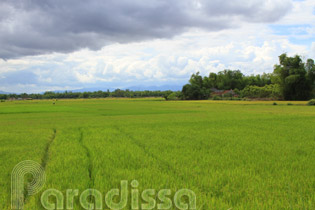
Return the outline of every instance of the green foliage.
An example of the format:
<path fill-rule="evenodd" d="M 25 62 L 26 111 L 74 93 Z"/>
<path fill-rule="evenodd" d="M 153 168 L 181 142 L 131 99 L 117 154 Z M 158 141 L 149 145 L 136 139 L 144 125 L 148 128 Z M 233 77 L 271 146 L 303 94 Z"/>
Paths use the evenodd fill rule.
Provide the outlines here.
<path fill-rule="evenodd" d="M 289 106 L 290 106 L 294 105 L 291 103 L 286 104 Z"/>
<path fill-rule="evenodd" d="M 168 96 L 173 93 L 172 92 L 172 91 L 165 91 L 164 96 L 163 94 L 163 98 L 165 98 L 165 100 L 168 100 Z"/>
<path fill-rule="evenodd" d="M 0 94 L 0 100 L 5 100 L 9 97 L 8 96 L 4 94 Z"/>
<path fill-rule="evenodd" d="M 247 85 L 263 86 L 271 84 L 271 74 L 256 75 L 246 76 L 242 74 L 240 70 L 225 70 L 218 72 L 218 74 L 214 73 L 210 73 L 208 77 L 207 76 L 203 77 L 199 75 L 199 72 L 192 75 L 189 81 L 189 84 L 185 85 L 182 90 L 183 96 L 184 99 L 193 100 L 208 99 L 210 92 L 210 88 L 214 88 L 222 90 L 236 90 L 238 91 L 244 89 Z"/>
<path fill-rule="evenodd" d="M 313 106 L 315 106 L 315 99 L 311 99 L 308 103 L 308 105 Z"/>
<path fill-rule="evenodd" d="M 243 81 L 244 76 L 239 70 L 233 71 L 229 70 L 226 70 L 219 72 L 216 78 L 216 86 L 218 89 L 225 90 L 235 89 L 235 88 L 239 89 L 243 89 L 245 86 L 246 85 L 244 79 Z"/>
<path fill-rule="evenodd" d="M 167 100 L 177 100 L 178 98 L 178 94 L 175 92 L 171 93 L 171 94 L 167 96 Z"/>
<path fill-rule="evenodd" d="M 289 57 L 285 54 L 281 54 L 279 58 L 280 65 L 275 65 L 274 72 L 275 78 L 275 82 L 280 85 L 281 92 L 285 100 L 305 100 L 310 98 L 311 92 L 311 87 L 310 80 L 308 77 L 307 72 L 305 68 L 305 65 L 299 55 L 294 56 L 296 57 Z"/>
<path fill-rule="evenodd" d="M 315 69 L 314 60 L 312 59 L 308 59 L 306 63 L 307 76 L 312 90 L 311 93 L 311 98 L 315 98 Z"/>
<path fill-rule="evenodd" d="M 202 76 L 201 77 L 198 71 L 197 73 L 192 75 L 189 81 L 189 84 L 184 85 L 182 91 L 183 99 L 190 100 L 204 100 L 209 98 L 210 94 L 210 89 L 208 88 L 207 87 Z"/>
<path fill-rule="evenodd" d="M 273 104 L 274 105 L 278 105 L 275 101 Z"/>
<path fill-rule="evenodd" d="M 80 94 L 79 97 L 80 98 L 89 98 L 89 93 L 88 92 L 84 92 Z"/>
<path fill-rule="evenodd" d="M 222 100 L 222 97 L 217 95 L 213 97 L 213 100 Z"/>
<path fill-rule="evenodd" d="M 272 74 L 268 74 L 264 73 L 261 75 L 252 75 L 244 78 L 246 86 L 247 85 L 252 85 L 262 87 L 266 85 L 270 85 L 271 83 Z"/>
<path fill-rule="evenodd" d="M 253 86 L 248 86 L 244 88 L 241 92 L 241 96 L 243 97 L 254 98 L 268 98 L 279 99 L 281 96 L 279 85 L 267 85 L 263 87 Z"/>
<path fill-rule="evenodd" d="M 240 70 L 226 70 L 218 72 L 218 74 L 214 73 L 210 73 L 208 77 L 204 77 L 204 86 L 207 88 L 216 88 L 222 90 L 232 90 L 236 89 L 241 90 L 245 88 L 246 86 L 251 85 L 259 86 L 259 87 L 271 84 L 271 74 L 256 75 L 256 76 L 252 75 L 248 76 L 243 75 Z"/>
<path fill-rule="evenodd" d="M 221 90 L 240 90 L 240 92 L 243 97 L 258 98 L 269 98 L 291 100 L 306 100 L 311 97 L 315 97 L 315 69 L 314 60 L 310 59 L 307 60 L 306 64 L 302 61 L 301 57 L 297 55 L 294 57 L 289 57 L 285 54 L 281 54 L 279 58 L 280 65 L 275 65 L 273 74 L 252 75 L 248 76 L 243 75 L 240 70 L 226 70 L 216 73 L 211 72 L 207 78 L 207 76 L 203 77 L 198 74 L 192 74 L 189 84 L 185 85 L 182 90 L 183 95 L 183 99 L 196 99 L 194 100 L 203 99 L 208 99 L 209 91 L 213 88 Z"/>
<path fill-rule="evenodd" d="M 305 66 L 307 73 L 309 79 L 313 86 L 315 82 L 315 67 L 314 60 L 312 59 L 308 59 L 306 63 L 306 66 Z"/>
<path fill-rule="evenodd" d="M 2 94 L 0 95 L 0 99 L 5 99 L 12 98 L 19 99 L 17 98 L 28 99 L 64 99 L 85 98 L 105 98 L 109 97 L 126 98 L 134 98 L 155 97 L 163 97 L 167 96 L 173 92 L 174 91 L 136 91 L 116 89 L 117 90 L 115 90 L 111 92 L 109 90 L 107 91 L 82 92 L 73 92 L 69 91 L 61 92 L 54 92 L 48 91 L 43 94 L 29 94 L 25 93 L 21 94 L 7 94 L 9 95 Z M 178 95 L 178 91 L 176 94 Z"/>

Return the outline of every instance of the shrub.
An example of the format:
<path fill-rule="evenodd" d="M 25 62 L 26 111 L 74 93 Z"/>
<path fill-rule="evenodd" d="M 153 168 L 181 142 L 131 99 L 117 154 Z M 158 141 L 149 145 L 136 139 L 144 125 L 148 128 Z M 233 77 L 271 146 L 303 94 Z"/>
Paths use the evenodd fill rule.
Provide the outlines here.
<path fill-rule="evenodd" d="M 5 100 L 3 99 L 1 99 L 1 102 L 5 102 Z"/>
<path fill-rule="evenodd" d="M 178 98 L 177 99 L 177 94 L 175 92 L 171 93 L 171 94 L 167 96 L 166 100 L 177 100 Z"/>
<path fill-rule="evenodd" d="M 275 101 L 273 104 L 274 105 L 278 105 Z"/>
<path fill-rule="evenodd" d="M 308 103 L 309 106 L 315 106 L 315 99 L 311 99 Z"/>
<path fill-rule="evenodd" d="M 241 101 L 243 99 L 236 97 L 238 98 L 234 98 L 231 100 Z"/>
<path fill-rule="evenodd" d="M 291 103 L 286 104 L 290 106 L 294 104 Z"/>
<path fill-rule="evenodd" d="M 241 95 L 242 97 L 257 98 L 272 98 L 279 99 L 281 96 L 279 85 L 275 85 L 271 84 L 273 85 L 265 85 L 264 87 L 252 86 L 247 86 L 241 91 Z"/>
<path fill-rule="evenodd" d="M 219 96 L 217 95 L 213 97 L 213 100 L 221 100 L 223 99 Z"/>

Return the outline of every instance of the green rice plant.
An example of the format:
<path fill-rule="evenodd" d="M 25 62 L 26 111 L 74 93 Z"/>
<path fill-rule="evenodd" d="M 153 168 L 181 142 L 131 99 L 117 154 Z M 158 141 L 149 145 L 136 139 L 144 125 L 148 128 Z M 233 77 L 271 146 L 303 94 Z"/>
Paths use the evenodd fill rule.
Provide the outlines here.
<path fill-rule="evenodd" d="M 78 189 L 78 196 L 74 196 L 74 209 L 83 209 L 80 203 L 80 195 L 87 189 L 97 189 L 104 197 L 112 189 L 119 188 L 122 180 L 128 181 L 128 199 L 132 194 L 130 190 L 134 189 L 140 193 L 147 189 L 155 189 L 156 206 L 161 202 L 156 193 L 163 189 L 171 190 L 170 200 L 179 189 L 191 189 L 197 196 L 197 209 L 314 209 L 315 155 L 314 127 L 315 119 L 315 110 L 310 106 L 281 106 L 277 108 L 270 106 L 270 102 L 255 101 L 166 101 L 155 99 L 80 99 L 78 100 L 60 100 L 54 105 L 49 101 L 20 101 L 0 104 L 0 127 L 2 128 L 0 138 L 0 168 L 2 172 L 0 179 L 0 209 L 10 209 L 11 172 L 15 165 L 24 160 L 35 160 L 45 169 L 46 179 L 45 185 L 39 193 L 25 198 L 25 209 L 43 209 L 40 196 L 49 189 L 59 190 L 65 198 L 64 209 L 66 209 L 66 201 L 67 189 Z M 130 198 L 125 209 L 133 209 Z M 131 185 L 132 180 L 138 180 L 137 188 Z M 102 209 L 109 209 L 104 199 Z M 277 104 L 286 105 L 290 102 L 276 102 Z M 305 104 L 305 102 L 295 102 L 295 104 Z M 140 199 L 139 206 L 144 203 Z"/>

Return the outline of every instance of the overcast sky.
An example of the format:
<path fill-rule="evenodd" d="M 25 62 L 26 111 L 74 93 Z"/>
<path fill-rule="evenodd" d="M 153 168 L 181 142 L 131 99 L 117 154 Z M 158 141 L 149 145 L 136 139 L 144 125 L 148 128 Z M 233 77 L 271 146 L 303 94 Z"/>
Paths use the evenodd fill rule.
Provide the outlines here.
<path fill-rule="evenodd" d="M 102 88 L 124 88 L 132 86 L 159 86 L 167 84 L 177 86 L 185 84 L 192 73 L 199 71 L 203 75 L 228 69 L 239 69 L 246 74 L 256 74 L 273 71 L 273 65 L 277 63 L 279 55 L 286 52 L 290 55 L 299 54 L 306 58 L 315 58 L 315 0 L 309 0 L 204 0 L 50 0 L 0 0 L 0 90 L 8 92 L 40 92 L 50 90 L 70 90 L 95 87 Z"/>

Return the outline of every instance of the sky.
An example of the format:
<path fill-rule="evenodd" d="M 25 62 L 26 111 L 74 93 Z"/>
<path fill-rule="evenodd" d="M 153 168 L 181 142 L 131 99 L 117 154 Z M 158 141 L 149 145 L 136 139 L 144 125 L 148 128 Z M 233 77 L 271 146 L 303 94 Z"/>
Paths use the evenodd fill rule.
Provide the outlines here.
<path fill-rule="evenodd" d="M 85 88 L 107 89 L 137 87 L 162 87 L 166 85 L 179 87 L 185 84 L 193 73 L 199 72 L 205 76 L 212 72 L 218 72 L 225 69 L 240 70 L 247 75 L 272 72 L 280 54 L 285 53 L 291 56 L 298 54 L 305 59 L 310 58 L 315 59 L 315 0 L 309 0 L 190 0 L 65 0 L 1 0 L 0 5 L 0 91 L 20 93 L 37 93 L 47 91 L 75 90 Z"/>

